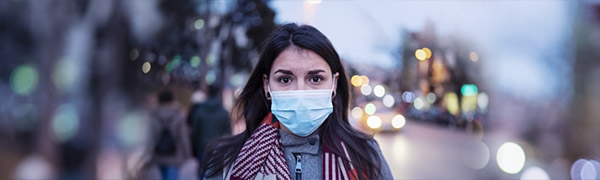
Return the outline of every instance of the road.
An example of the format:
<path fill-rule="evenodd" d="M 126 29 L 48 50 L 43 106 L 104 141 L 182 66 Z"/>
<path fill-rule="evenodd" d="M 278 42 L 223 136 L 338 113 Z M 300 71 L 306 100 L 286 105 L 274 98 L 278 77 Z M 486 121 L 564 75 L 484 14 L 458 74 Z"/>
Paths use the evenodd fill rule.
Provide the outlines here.
<path fill-rule="evenodd" d="M 474 137 L 461 131 L 455 131 L 444 128 L 426 124 L 421 124 L 408 122 L 399 133 L 379 133 L 375 134 L 375 138 L 378 142 L 387 161 L 391 169 L 395 179 L 484 179 L 497 178 L 496 173 L 490 171 L 494 169 L 495 164 L 489 162 L 490 156 L 490 152 L 486 146 Z"/>

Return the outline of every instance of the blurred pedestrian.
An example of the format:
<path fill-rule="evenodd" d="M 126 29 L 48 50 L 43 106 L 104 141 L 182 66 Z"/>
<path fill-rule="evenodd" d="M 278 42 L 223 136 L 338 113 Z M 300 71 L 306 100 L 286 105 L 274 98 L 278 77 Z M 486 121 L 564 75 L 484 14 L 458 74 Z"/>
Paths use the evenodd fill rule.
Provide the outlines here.
<path fill-rule="evenodd" d="M 259 60 L 235 104 L 235 112 L 240 112 L 239 118 L 245 120 L 246 128 L 242 133 L 215 141 L 207 146 L 202 165 L 205 176 L 209 179 L 358 179 L 394 179 L 377 142 L 372 137 L 353 128 L 348 121 L 349 91 L 348 80 L 339 57 L 331 43 L 321 32 L 309 25 L 292 24 L 280 25 L 270 36 L 263 45 Z"/>
<path fill-rule="evenodd" d="M 191 152 L 193 157 L 197 158 L 198 156 L 197 154 L 198 152 L 196 147 L 194 141 L 193 120 L 195 117 L 194 115 L 197 110 L 201 108 L 198 107 L 201 106 L 206 100 L 206 93 L 200 89 L 196 89 L 192 94 L 191 99 L 192 104 L 188 110 L 187 120 L 186 122 L 188 126 L 191 131 L 189 138 L 191 143 Z"/>
<path fill-rule="evenodd" d="M 158 98 L 159 106 L 151 115 L 151 145 L 149 150 L 152 155 L 150 162 L 151 163 L 158 166 L 163 179 L 164 180 L 178 180 L 179 168 L 190 156 L 188 136 L 189 132 L 185 124 L 184 115 L 182 109 L 175 101 L 174 93 L 170 90 L 164 90 L 159 93 Z"/>
<path fill-rule="evenodd" d="M 191 140 L 193 153 L 200 164 L 201 162 L 205 147 L 211 141 L 224 136 L 225 135 L 231 135 L 231 125 L 229 113 L 224 107 L 219 97 L 220 90 L 216 83 L 209 86 L 208 91 L 209 96 L 204 103 L 194 106 L 195 107 L 190 113 L 189 119 L 191 120 L 192 134 Z M 200 173 L 200 165 L 198 171 L 199 179 L 203 178 L 202 173 Z"/>

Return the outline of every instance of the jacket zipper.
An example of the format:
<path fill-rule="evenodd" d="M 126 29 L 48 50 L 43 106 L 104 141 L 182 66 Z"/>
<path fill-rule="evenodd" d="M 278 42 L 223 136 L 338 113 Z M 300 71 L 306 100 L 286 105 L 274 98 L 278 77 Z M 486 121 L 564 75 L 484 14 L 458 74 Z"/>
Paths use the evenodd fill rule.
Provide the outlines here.
<path fill-rule="evenodd" d="M 302 178 L 302 155 L 301 153 L 297 153 L 295 154 L 294 154 L 296 161 L 296 165 L 295 169 L 296 175 L 296 180 L 301 180 Z"/>

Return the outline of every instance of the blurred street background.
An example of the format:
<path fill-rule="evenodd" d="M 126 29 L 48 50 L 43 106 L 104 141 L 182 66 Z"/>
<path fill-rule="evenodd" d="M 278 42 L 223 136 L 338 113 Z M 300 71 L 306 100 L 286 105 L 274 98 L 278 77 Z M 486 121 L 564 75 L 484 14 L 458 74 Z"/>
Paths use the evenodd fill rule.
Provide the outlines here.
<path fill-rule="evenodd" d="M 157 106 L 156 93 L 163 89 L 174 89 L 177 103 L 187 108 L 191 107 L 195 95 L 213 83 L 223 89 L 220 96 L 228 112 L 258 59 L 257 48 L 277 23 L 291 22 L 313 25 L 329 37 L 342 59 L 352 84 L 352 99 L 349 112 L 352 125 L 377 139 L 396 179 L 600 179 L 600 0 L 547 0 L 449 1 L 427 0 L 423 1 L 351 0 L 346 1 L 304 0 L 283 1 L 253 0 L 0 0 L 0 179 L 131 179 L 138 173 L 145 158 L 149 112 Z M 195 179 L 195 161 L 192 157 L 180 170 L 182 179 Z M 234 120 L 234 133 L 242 132 L 244 126 Z"/>

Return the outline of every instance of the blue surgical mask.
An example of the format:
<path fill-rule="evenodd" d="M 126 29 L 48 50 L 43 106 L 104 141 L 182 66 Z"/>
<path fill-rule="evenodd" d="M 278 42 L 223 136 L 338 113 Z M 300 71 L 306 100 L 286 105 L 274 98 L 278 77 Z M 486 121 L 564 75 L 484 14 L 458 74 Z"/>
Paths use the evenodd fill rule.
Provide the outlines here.
<path fill-rule="evenodd" d="M 333 89 L 319 90 L 300 90 L 278 91 L 271 91 L 269 86 L 269 92 L 271 93 L 272 99 L 271 111 L 279 121 L 283 125 L 293 133 L 299 136 L 305 137 L 311 134 L 322 125 L 322 124 L 333 111 L 332 98 L 332 93 Z"/>

